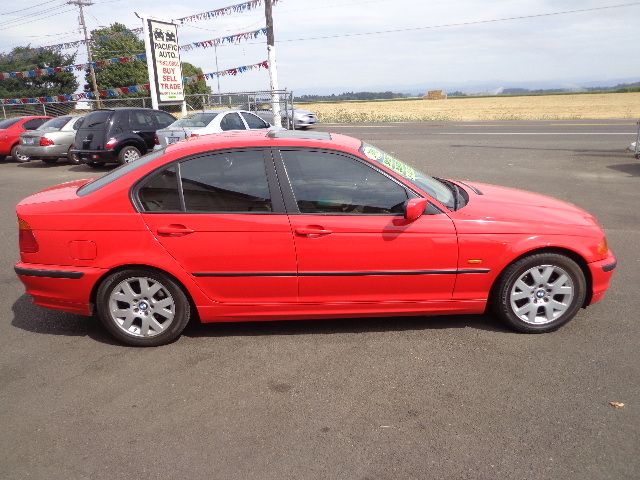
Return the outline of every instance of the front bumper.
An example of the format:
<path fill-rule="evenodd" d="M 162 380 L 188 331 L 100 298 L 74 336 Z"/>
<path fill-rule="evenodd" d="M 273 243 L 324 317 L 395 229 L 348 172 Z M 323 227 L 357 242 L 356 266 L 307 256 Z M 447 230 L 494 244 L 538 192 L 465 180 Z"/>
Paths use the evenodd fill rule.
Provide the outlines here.
<path fill-rule="evenodd" d="M 592 305 L 602 300 L 610 284 L 610 280 L 617 265 L 617 259 L 611 251 L 605 259 L 588 264 L 592 279 L 592 295 L 589 304 Z"/>
<path fill-rule="evenodd" d="M 70 145 L 53 145 L 49 146 L 27 145 L 20 144 L 18 150 L 21 154 L 26 155 L 33 159 L 48 158 L 56 158 L 67 157 L 67 153 Z"/>
<path fill-rule="evenodd" d="M 69 152 L 76 155 L 82 163 L 94 162 L 101 163 L 110 163 L 117 162 L 117 157 L 114 151 L 110 150 L 85 150 L 71 149 Z"/>
<path fill-rule="evenodd" d="M 42 307 L 88 316 L 92 314 L 91 293 L 94 285 L 106 271 L 100 268 L 33 264 L 18 262 L 15 266 L 16 273 L 21 281 L 25 285 L 26 293 L 32 296 L 34 303 Z"/>

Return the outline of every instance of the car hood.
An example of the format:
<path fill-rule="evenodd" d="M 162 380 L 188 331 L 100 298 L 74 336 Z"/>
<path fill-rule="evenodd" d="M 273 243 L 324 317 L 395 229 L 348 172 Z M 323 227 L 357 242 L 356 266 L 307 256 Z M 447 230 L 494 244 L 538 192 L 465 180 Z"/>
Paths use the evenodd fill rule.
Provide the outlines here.
<path fill-rule="evenodd" d="M 465 182 L 458 182 L 469 194 L 469 200 L 467 205 L 451 215 L 462 230 L 471 222 L 485 225 L 493 223 L 497 229 L 502 231 L 511 230 L 522 232 L 540 233 L 544 230 L 548 233 L 563 233 L 570 229 L 574 232 L 576 227 L 588 229 L 599 228 L 597 221 L 591 214 L 570 203 L 547 196 L 522 190 L 486 184 Z"/>

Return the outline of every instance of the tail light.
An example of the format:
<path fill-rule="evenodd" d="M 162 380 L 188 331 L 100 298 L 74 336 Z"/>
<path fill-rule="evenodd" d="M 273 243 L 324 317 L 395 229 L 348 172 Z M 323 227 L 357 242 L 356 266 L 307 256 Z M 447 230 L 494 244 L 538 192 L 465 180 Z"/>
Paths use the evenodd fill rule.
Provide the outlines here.
<path fill-rule="evenodd" d="M 156 145 L 160 145 L 160 143 L 158 135 L 154 133 L 154 144 Z"/>
<path fill-rule="evenodd" d="M 50 146 L 55 144 L 55 143 L 52 139 L 45 137 L 47 136 L 42 136 L 41 138 L 40 136 L 39 145 L 42 146 Z"/>
<path fill-rule="evenodd" d="M 19 235 L 19 246 L 20 252 L 25 253 L 35 253 L 39 251 L 39 246 L 31 228 L 29 224 L 24 220 L 18 217 Z"/>
<path fill-rule="evenodd" d="M 191 133 L 190 136 L 190 138 L 197 137 L 201 136 L 200 135 L 196 133 Z"/>
<path fill-rule="evenodd" d="M 117 139 L 112 137 L 107 141 L 105 145 L 105 149 L 110 150 L 114 148 L 118 142 L 118 140 Z"/>

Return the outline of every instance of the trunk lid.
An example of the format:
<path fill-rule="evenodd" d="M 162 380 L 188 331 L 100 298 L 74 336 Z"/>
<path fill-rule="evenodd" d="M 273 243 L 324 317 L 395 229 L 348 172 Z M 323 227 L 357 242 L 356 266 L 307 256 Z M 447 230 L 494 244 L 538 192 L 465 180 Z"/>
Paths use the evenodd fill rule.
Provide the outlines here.
<path fill-rule="evenodd" d="M 78 188 L 92 180 L 92 178 L 87 179 L 82 179 L 68 182 L 49 187 L 33 194 L 19 202 L 17 206 L 18 211 L 22 207 L 30 205 L 69 200 L 78 198 L 76 194 Z"/>

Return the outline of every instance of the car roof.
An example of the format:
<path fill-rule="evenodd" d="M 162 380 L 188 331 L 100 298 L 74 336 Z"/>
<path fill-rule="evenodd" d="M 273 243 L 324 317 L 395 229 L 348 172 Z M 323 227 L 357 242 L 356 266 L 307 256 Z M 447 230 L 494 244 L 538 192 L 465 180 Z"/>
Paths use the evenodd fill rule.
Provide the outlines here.
<path fill-rule="evenodd" d="M 318 132 L 307 132 L 299 131 L 281 132 L 285 135 L 261 129 L 262 130 L 230 131 L 190 138 L 167 147 L 166 152 L 177 156 L 194 154 L 214 150 L 247 147 L 309 147 L 357 151 L 362 144 L 361 140 L 341 134 Z"/>

